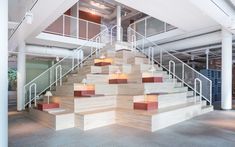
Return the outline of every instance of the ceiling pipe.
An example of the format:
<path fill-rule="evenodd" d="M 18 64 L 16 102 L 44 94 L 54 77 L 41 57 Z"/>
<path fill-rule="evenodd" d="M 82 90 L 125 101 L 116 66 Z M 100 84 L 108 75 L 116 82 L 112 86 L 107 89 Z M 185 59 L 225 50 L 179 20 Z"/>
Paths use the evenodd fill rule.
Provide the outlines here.
<path fill-rule="evenodd" d="M 36 56 L 42 56 L 55 57 L 59 56 L 60 57 L 64 57 L 70 55 L 72 55 L 74 52 L 70 50 L 66 49 L 59 48 L 53 47 L 46 47 L 31 45 L 26 45 L 25 53 L 28 54 L 32 54 Z"/>

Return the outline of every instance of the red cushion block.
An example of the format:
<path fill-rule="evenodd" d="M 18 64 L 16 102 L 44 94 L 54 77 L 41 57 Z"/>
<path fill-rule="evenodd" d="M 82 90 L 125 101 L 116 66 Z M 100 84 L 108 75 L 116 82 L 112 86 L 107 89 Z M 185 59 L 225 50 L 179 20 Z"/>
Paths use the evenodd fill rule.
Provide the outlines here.
<path fill-rule="evenodd" d="M 37 106 L 39 110 L 43 111 L 44 109 L 48 109 L 59 108 L 59 104 L 57 103 L 48 103 L 50 104 L 46 103 L 38 103 Z"/>
<path fill-rule="evenodd" d="M 93 64 L 96 66 L 104 66 L 111 65 L 111 63 L 109 62 L 100 62 Z"/>
<path fill-rule="evenodd" d="M 82 91 L 74 91 L 74 96 L 77 97 L 88 97 L 96 95 L 95 94 L 95 90 L 86 90 Z"/>
<path fill-rule="evenodd" d="M 127 83 L 127 79 L 110 79 L 109 82 L 109 84 L 126 84 Z"/>
<path fill-rule="evenodd" d="M 161 77 L 145 77 L 147 78 L 142 78 L 142 83 L 162 83 L 163 82 L 163 78 Z"/>
<path fill-rule="evenodd" d="M 146 102 L 142 101 L 144 102 L 134 102 L 134 109 L 141 110 L 154 110 L 158 109 L 158 102 Z"/>

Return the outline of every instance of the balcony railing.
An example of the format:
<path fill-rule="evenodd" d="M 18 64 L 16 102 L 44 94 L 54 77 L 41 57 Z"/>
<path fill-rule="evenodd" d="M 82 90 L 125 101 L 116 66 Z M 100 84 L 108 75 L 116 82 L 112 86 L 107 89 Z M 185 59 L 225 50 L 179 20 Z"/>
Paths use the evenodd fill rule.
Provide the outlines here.
<path fill-rule="evenodd" d="M 163 33 L 170 31 L 174 29 L 176 29 L 177 28 L 167 23 L 161 21 L 152 17 L 148 16 L 149 17 L 146 17 L 137 21 L 136 21 L 128 26 L 137 32 L 145 37 L 149 37 Z"/>
<path fill-rule="evenodd" d="M 63 15 L 60 17 L 53 23 L 47 28 L 42 32 L 58 35 L 75 38 L 79 39 L 88 40 L 92 38 L 104 30 L 108 28 L 104 25 L 89 21 L 75 17 L 67 15 Z"/>

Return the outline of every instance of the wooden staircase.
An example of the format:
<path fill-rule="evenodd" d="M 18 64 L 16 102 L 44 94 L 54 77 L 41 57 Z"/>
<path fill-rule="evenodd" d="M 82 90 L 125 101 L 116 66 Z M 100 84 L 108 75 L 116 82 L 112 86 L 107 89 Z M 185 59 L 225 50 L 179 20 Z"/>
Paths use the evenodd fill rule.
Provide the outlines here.
<path fill-rule="evenodd" d="M 153 75 L 162 78 L 162 82 L 154 83 L 142 83 L 142 77 L 149 73 L 150 66 L 148 59 L 141 53 L 124 50 L 115 51 L 105 50 L 101 52 L 101 54 L 113 59 L 112 65 L 100 66 L 94 66 L 94 62 L 95 56 L 84 63 L 83 67 L 75 69 L 75 71 L 67 76 L 63 81 L 63 86 L 57 86 L 55 91 L 53 93 L 53 98 L 51 98 L 51 102 L 59 103 L 61 108 L 65 111 L 56 113 L 56 110 L 52 113 L 35 109 L 30 109 L 29 117 L 47 126 L 58 130 L 76 127 L 83 130 L 87 130 L 112 124 L 118 124 L 145 130 L 150 131 L 155 131 L 186 120 L 199 115 L 209 112 L 213 110 L 213 106 L 207 106 L 205 101 L 197 102 L 194 101 L 194 93 L 191 91 L 181 83 L 169 76 L 167 72 L 157 65 L 154 65 L 156 70 Z M 145 92 L 158 94 L 158 109 L 150 111 L 142 110 L 134 110 L 133 105 L 136 100 L 141 99 L 145 96 Z M 87 97 L 74 97 L 74 84 L 81 83 L 84 78 L 86 78 L 88 83 L 95 85 L 95 96 Z M 116 72 L 118 70 L 127 75 L 127 84 L 109 84 L 110 75 Z"/>

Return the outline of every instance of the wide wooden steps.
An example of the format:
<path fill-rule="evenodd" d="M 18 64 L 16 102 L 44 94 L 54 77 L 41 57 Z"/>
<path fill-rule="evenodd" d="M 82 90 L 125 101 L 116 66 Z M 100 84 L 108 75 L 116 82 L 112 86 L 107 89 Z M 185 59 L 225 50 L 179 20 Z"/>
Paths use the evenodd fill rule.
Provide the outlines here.
<path fill-rule="evenodd" d="M 87 130 L 96 128 L 113 124 L 117 123 L 116 122 L 116 112 L 114 108 L 108 108 L 110 109 L 105 109 L 90 111 L 80 112 L 75 114 L 75 127 L 77 127 L 83 130 Z"/>
<path fill-rule="evenodd" d="M 59 108 L 47 109 L 43 111 L 40 111 L 36 109 L 30 109 L 28 115 L 32 119 L 44 125 L 54 129 L 59 130 L 76 127 L 82 130 L 88 130 L 113 124 L 117 124 L 136 128 L 152 132 L 178 123 L 199 115 L 213 111 L 213 106 L 208 106 L 205 100 L 195 103 L 194 91 L 189 91 L 188 87 L 184 87 L 184 84 L 178 81 L 161 68 L 157 65 L 153 65 L 157 71 L 150 72 L 152 66 L 149 62 L 149 59 L 144 55 L 138 52 L 132 52 L 127 50 L 123 50 L 119 47 L 126 46 L 125 44 L 119 44 L 118 46 L 112 45 L 106 46 L 107 49 L 114 46 L 120 49 L 117 51 L 109 50 L 101 50 L 100 55 L 95 55 L 90 58 L 80 67 L 78 67 L 63 79 L 63 86 L 57 85 L 52 97 L 50 99 L 51 102 L 57 103 L 61 106 Z M 143 103 L 154 102 L 151 108 L 155 110 L 134 110 L 134 102 L 139 102 L 141 108 Z M 84 89 L 79 87 L 79 85 L 92 85 L 92 89 Z M 154 96 L 154 101 L 147 101 L 147 95 Z M 90 95 L 79 94 L 78 92 L 87 92 L 88 90 Z M 83 79 L 86 79 L 87 84 L 81 83 Z M 116 81 L 121 80 L 126 81 L 120 84 Z M 196 99 L 199 100 L 200 96 L 196 96 Z M 100 58 L 102 56 L 108 59 Z M 113 81 L 109 82 L 111 78 Z"/>
<path fill-rule="evenodd" d="M 29 118 L 50 128 L 57 130 L 61 130 L 71 128 L 75 127 L 74 126 L 74 113 L 71 111 L 66 111 L 54 113 L 52 114 L 45 111 L 41 111 L 36 109 L 29 109 L 29 113 L 27 115 Z"/>
<path fill-rule="evenodd" d="M 173 125 L 191 118 L 197 116 L 201 114 L 201 105 L 200 103 L 196 104 L 192 103 L 186 103 L 188 104 L 183 104 L 169 107 L 151 111 L 136 110 L 122 109 L 117 109 L 116 114 L 117 120 L 116 118 L 117 124 L 118 124 L 130 127 L 132 127 L 149 131 L 153 132 L 154 131 Z"/>

